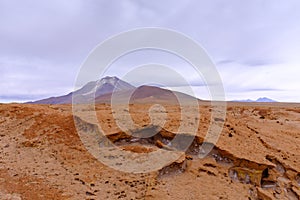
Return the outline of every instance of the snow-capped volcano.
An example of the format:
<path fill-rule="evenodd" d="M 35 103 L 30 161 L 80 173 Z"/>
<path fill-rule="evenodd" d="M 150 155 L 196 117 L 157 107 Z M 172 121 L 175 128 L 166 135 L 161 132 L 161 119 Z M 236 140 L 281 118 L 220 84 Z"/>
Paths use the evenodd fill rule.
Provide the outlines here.
<path fill-rule="evenodd" d="M 126 102 L 128 95 L 131 95 L 131 102 L 165 102 L 172 103 L 177 102 L 177 97 L 181 97 L 187 101 L 191 100 L 195 100 L 195 98 L 191 96 L 182 93 L 164 89 L 158 87 L 150 86 L 141 86 L 137 88 L 126 82 L 121 80 L 116 77 L 111 77 L 107 76 L 99 80 L 90 82 L 85 85 L 81 88 L 75 91 L 63 96 L 57 97 L 53 97 L 29 103 L 40 104 L 69 104 L 73 103 L 77 104 L 86 103 L 91 103 L 95 101 L 95 103 L 111 103 L 112 94 L 114 93 L 117 101 L 120 102 Z"/>
<path fill-rule="evenodd" d="M 87 84 L 82 88 L 74 92 L 74 94 L 79 95 L 93 95 L 96 97 L 109 93 L 121 91 L 123 91 L 135 89 L 135 87 L 124 81 L 123 81 L 116 77 L 115 76 L 111 77 L 107 76 L 99 80 L 90 82 Z"/>
<path fill-rule="evenodd" d="M 94 99 L 106 94 L 110 94 L 114 92 L 117 92 L 131 90 L 135 89 L 135 87 L 128 83 L 114 76 L 112 77 L 108 76 L 99 80 L 90 82 L 85 85 L 81 88 L 75 91 L 63 96 L 57 97 L 53 97 L 33 102 L 31 103 L 42 104 L 68 104 L 72 103 L 72 98 L 75 94 L 76 96 L 75 100 L 76 98 L 77 103 L 81 103 L 85 102 L 86 103 L 90 102 Z"/>

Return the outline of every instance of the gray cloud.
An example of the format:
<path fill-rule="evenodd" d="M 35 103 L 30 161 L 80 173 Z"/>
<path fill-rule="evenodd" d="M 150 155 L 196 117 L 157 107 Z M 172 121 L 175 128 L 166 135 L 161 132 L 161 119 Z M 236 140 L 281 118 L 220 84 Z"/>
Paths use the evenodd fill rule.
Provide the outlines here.
<path fill-rule="evenodd" d="M 252 59 L 254 60 L 246 60 L 239 63 L 249 66 L 253 66 L 253 67 L 257 66 L 270 65 L 274 64 L 278 64 L 282 63 L 278 60 L 272 60 L 264 59 L 258 60 Z"/>
<path fill-rule="evenodd" d="M 39 1 L 33 0 L 0 0 L 0 76 L 1 80 L 0 89 L 0 95 L 6 98 L 10 96 L 28 100 L 26 93 L 30 93 L 33 100 L 41 96 L 62 95 L 71 89 L 81 64 L 93 48 L 99 43 L 112 35 L 129 29 L 146 26 L 153 26 L 170 28 L 181 32 L 189 36 L 202 45 L 216 62 L 228 92 L 252 89 L 277 88 L 287 91 L 291 88 L 300 94 L 299 83 L 295 77 L 298 70 L 294 67 L 300 64 L 299 54 L 300 50 L 300 1 L 296 0 L 279 1 L 267 0 L 254 0 L 250 1 L 230 0 L 199 1 L 195 0 L 175 2 L 171 0 L 162 1 L 132 0 L 119 1 L 115 0 L 75 0 L 71 2 L 66 0 Z M 249 72 L 249 67 L 256 67 L 255 72 L 251 71 L 251 80 L 241 81 L 246 78 L 244 74 Z M 203 85 L 194 76 L 185 76 L 194 84 Z M 279 76 L 282 69 L 273 65 L 285 66 L 283 75 L 290 77 L 285 79 Z M 300 101 L 300 96 L 289 96 L 289 100 L 294 97 L 296 101 Z M 268 70 L 260 71 L 261 66 L 269 66 Z M 181 69 L 179 65 L 174 65 L 175 69 Z M 183 69 L 191 75 L 191 70 Z M 232 77 L 226 74 L 234 74 L 236 78 Z M 114 70 L 114 74 L 118 75 L 118 70 Z M 265 77 L 261 77 L 260 73 L 264 73 Z M 173 87 L 176 83 L 170 83 Z M 238 66 L 238 75 L 236 72 Z"/>
<path fill-rule="evenodd" d="M 250 89 L 244 90 L 245 92 L 250 91 L 248 92 L 259 91 L 283 91 L 281 89 L 271 88 L 252 88 Z"/>

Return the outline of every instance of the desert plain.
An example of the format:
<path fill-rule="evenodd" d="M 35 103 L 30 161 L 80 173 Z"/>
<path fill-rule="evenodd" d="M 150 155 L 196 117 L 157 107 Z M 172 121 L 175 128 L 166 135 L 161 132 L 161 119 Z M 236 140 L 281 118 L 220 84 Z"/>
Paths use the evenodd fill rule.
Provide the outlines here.
<path fill-rule="evenodd" d="M 227 102 L 226 120 L 211 118 L 212 109 L 209 102 L 202 102 L 199 106 L 199 124 L 198 129 L 190 146 L 178 159 L 158 170 L 144 173 L 131 173 L 115 169 L 102 163 L 91 154 L 80 138 L 78 131 L 83 130 L 98 133 L 95 129 L 95 123 L 87 120 L 91 110 L 81 110 L 82 116 L 88 117 L 75 117 L 71 105 L 4 104 L 0 104 L 0 199 L 30 200 L 39 199 L 168 199 L 287 199 L 296 200 L 300 198 L 300 104 L 278 103 L 243 103 Z M 95 106 L 98 123 L 111 143 L 115 145 L 123 151 L 137 153 L 148 153 L 160 150 L 169 151 L 168 144 L 176 135 L 180 123 L 182 123 L 180 106 L 164 103 L 164 110 L 152 109 L 151 114 L 158 119 L 162 115 L 166 116 L 166 121 L 157 135 L 144 139 L 137 139 L 119 129 L 115 121 L 114 112 L 109 104 L 102 103 Z M 152 105 L 144 103 L 130 104 L 129 110 L 124 110 L 130 114 L 134 123 L 145 128 L 155 128 L 155 122 L 151 121 L 149 110 Z M 211 121 L 219 121 L 222 125 L 222 130 L 217 142 L 210 153 L 203 158 L 199 157 L 200 147 L 203 142 Z M 185 117 L 189 118 L 189 113 L 184 113 Z M 119 105 L 119 109 L 126 109 Z M 79 127 L 75 126 L 76 120 Z M 123 163 L 119 163 L 120 169 Z"/>

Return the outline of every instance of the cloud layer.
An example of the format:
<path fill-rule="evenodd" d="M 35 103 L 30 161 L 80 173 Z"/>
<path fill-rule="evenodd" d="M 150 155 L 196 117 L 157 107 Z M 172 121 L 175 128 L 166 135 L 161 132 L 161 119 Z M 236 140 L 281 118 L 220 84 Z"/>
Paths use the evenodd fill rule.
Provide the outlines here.
<path fill-rule="evenodd" d="M 140 27 L 151 26 L 169 28 L 183 33 L 192 38 L 203 46 L 216 64 L 223 81 L 228 101 L 232 99 L 255 98 L 265 96 L 281 101 L 289 101 L 300 102 L 300 59 L 299 55 L 300 49 L 300 2 L 296 0 L 279 1 L 267 0 L 254 0 L 250 1 L 230 0 L 199 1 L 195 0 L 174 2 L 170 0 L 161 1 L 131 0 L 118 1 L 114 0 L 76 0 L 72 1 L 62 0 L 43 1 L 27 0 L 22 1 L 12 0 L 0 0 L 0 102 L 19 101 L 24 101 L 65 94 L 71 91 L 81 64 L 95 46 L 107 38 L 122 31 Z M 179 61 L 166 59 L 177 71 L 183 71 L 188 81 L 194 85 L 199 97 L 207 96 L 202 93 L 204 85 L 201 79 L 192 76 L 192 71 L 189 66 Z M 118 65 L 111 71 L 112 75 L 121 75 L 132 66 L 141 63 L 147 64 L 149 61 L 141 55 L 123 61 L 127 67 L 118 70 Z M 159 60 L 165 56 L 153 54 Z M 170 80 L 170 86 L 178 86 Z M 142 81 L 142 77 L 140 81 L 136 80 L 137 84 Z"/>

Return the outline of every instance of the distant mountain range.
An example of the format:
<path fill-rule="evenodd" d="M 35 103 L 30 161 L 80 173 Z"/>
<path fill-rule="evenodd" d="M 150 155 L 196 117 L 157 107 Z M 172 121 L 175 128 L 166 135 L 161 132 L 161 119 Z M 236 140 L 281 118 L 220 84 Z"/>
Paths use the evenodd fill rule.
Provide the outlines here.
<path fill-rule="evenodd" d="M 130 103 L 178 103 L 178 97 L 186 102 L 197 100 L 196 98 L 186 94 L 165 89 L 159 87 L 151 86 L 144 85 L 139 87 L 136 87 L 114 76 L 112 77 L 108 76 L 99 80 L 90 82 L 85 85 L 81 88 L 66 95 L 44 99 L 26 103 L 37 104 L 71 104 L 75 94 L 76 103 L 91 103 L 94 99 L 96 103 L 111 103 L 112 96 L 113 94 L 115 102 L 120 103 L 125 103 L 130 97 Z M 265 97 L 254 100 L 249 99 L 245 100 L 235 100 L 232 102 L 276 102 L 276 101 Z"/>
<path fill-rule="evenodd" d="M 66 95 L 56 97 L 52 97 L 32 102 L 27 102 L 34 104 L 72 104 L 72 98 L 75 94 L 76 98 L 76 103 L 91 103 L 95 98 L 95 103 L 110 103 L 113 94 L 117 102 L 121 103 L 126 101 L 129 96 L 130 98 L 130 103 L 149 103 L 147 102 L 156 103 L 165 103 L 163 102 L 172 103 L 178 103 L 177 97 L 178 97 L 186 101 L 193 100 L 197 99 L 189 95 L 182 93 L 160 88 L 153 86 L 146 86 L 146 85 L 138 87 L 137 88 L 126 82 L 116 77 L 111 77 L 107 76 L 97 81 L 93 81 L 88 83 L 78 90 L 77 90 Z"/>
<path fill-rule="evenodd" d="M 233 100 L 233 102 L 278 102 L 274 100 L 266 97 L 261 97 L 263 98 L 259 98 L 256 100 L 247 99 L 245 100 Z"/>

